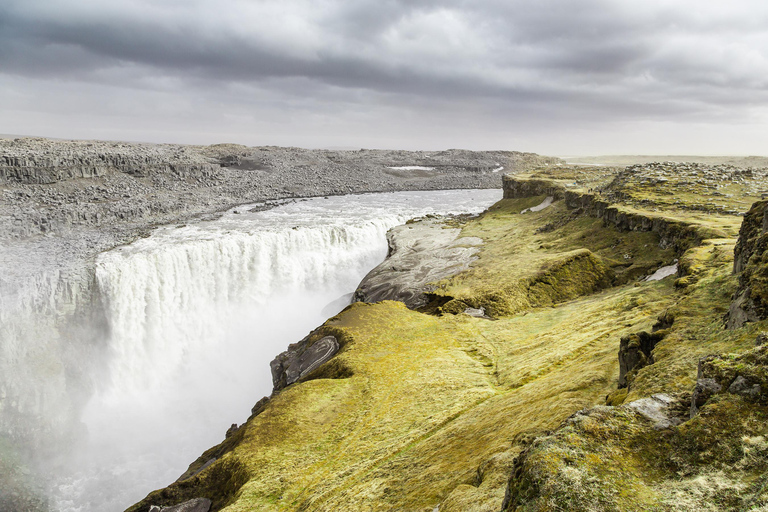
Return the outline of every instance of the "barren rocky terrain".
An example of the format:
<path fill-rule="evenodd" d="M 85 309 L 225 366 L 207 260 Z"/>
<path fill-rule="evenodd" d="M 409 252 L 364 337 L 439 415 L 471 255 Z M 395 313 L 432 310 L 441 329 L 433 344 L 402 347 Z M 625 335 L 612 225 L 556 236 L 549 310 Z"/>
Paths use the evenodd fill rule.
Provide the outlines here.
<path fill-rule="evenodd" d="M 147 234 L 154 226 L 203 219 L 240 204 L 264 202 L 263 208 L 278 199 L 371 192 L 468 188 L 500 188 L 502 174 L 533 166 L 556 164 L 559 159 L 512 151 L 477 152 L 458 150 L 419 152 L 377 150 L 339 151 L 273 147 L 248 147 L 230 144 L 194 146 L 92 141 L 73 141 L 36 138 L 0 138 L 0 254 L 5 262 L 0 283 L 17 280 L 40 268 L 71 267 L 74 262 Z"/>

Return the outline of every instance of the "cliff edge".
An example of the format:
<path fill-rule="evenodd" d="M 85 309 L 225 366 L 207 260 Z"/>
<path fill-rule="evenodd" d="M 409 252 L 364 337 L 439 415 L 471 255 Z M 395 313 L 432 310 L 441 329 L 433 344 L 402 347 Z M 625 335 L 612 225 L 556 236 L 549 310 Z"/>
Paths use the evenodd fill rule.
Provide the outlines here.
<path fill-rule="evenodd" d="M 665 163 L 626 168 L 550 168 L 504 178 L 505 198 L 477 218 L 446 220 L 447 229 L 459 229 L 478 251 L 467 269 L 436 278 L 410 307 L 399 301 L 357 302 L 332 318 L 278 360 L 295 366 L 295 379 L 281 381 L 272 396 L 257 403 L 249 420 L 190 466 L 190 470 L 179 482 L 153 493 L 129 510 L 144 511 L 202 497 L 212 500 L 211 510 L 402 510 L 425 511 L 578 510 L 743 510 L 767 505 L 763 473 L 766 467 L 763 347 L 753 348 L 765 322 L 755 321 L 730 331 L 722 321 L 740 281 L 733 273 L 734 252 L 743 215 L 758 197 L 765 171 Z M 334 354 L 304 373 L 302 356 L 330 337 L 314 354 Z M 402 272 L 390 261 L 389 272 Z M 387 262 L 377 272 L 386 276 Z"/>

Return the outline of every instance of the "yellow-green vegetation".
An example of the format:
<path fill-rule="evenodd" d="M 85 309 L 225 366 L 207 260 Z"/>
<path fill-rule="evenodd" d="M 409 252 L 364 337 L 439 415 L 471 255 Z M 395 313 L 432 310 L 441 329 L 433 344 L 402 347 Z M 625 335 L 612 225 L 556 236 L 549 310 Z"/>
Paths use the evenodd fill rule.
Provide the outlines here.
<path fill-rule="evenodd" d="M 741 396 L 721 395 L 712 400 L 692 419 L 673 429 L 659 430 L 652 428 L 647 419 L 628 407 L 596 407 L 572 416 L 555 434 L 538 438 L 517 461 L 510 489 L 511 498 L 505 510 L 522 512 L 571 510 L 590 511 L 691 511 L 762 510 L 768 500 L 768 462 L 768 407 L 747 403 Z"/>
<path fill-rule="evenodd" d="M 463 223 L 463 235 L 483 238 L 481 253 L 470 269 L 442 282 L 423 311 L 411 311 L 400 303 L 354 304 L 316 330 L 311 339 L 333 334 L 342 348 L 332 360 L 258 406 L 249 421 L 223 443 L 202 455 L 186 479 L 152 494 L 130 510 L 147 511 L 150 504 L 171 505 L 196 497 L 212 498 L 214 511 L 379 511 L 498 511 L 510 481 L 508 510 L 700 510 L 763 503 L 765 459 L 768 449 L 765 404 L 753 403 L 739 395 L 715 394 L 691 421 L 683 410 L 680 425 L 659 430 L 628 404 L 662 391 L 684 405 L 696 383 L 698 359 L 712 353 L 743 352 L 751 347 L 761 324 L 725 332 L 722 319 L 737 284 L 731 273 L 735 237 L 703 240 L 685 233 L 715 232 L 734 235 L 732 215 L 708 213 L 705 226 L 682 214 L 672 220 L 686 229 L 671 229 L 663 222 L 648 220 L 646 229 L 627 230 L 585 208 L 569 207 L 563 197 L 544 210 L 521 212 L 544 201 L 546 196 L 503 199 L 478 218 Z M 653 362 L 634 371 L 629 389 L 617 390 L 619 340 L 662 324 L 665 331 L 653 350 Z M 586 170 L 547 170 L 545 178 L 582 179 L 584 192 L 611 183 L 609 170 L 591 180 Z M 681 276 L 654 282 L 639 279 L 679 258 Z M 464 315 L 466 307 L 483 308 L 490 319 Z M 662 211 L 646 215 L 664 220 Z M 759 363 L 733 359 L 735 365 Z"/>

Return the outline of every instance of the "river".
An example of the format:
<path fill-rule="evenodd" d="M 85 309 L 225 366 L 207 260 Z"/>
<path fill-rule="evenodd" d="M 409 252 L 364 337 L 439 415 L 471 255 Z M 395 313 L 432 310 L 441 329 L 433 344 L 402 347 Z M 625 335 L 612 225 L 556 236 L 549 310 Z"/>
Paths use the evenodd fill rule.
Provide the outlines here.
<path fill-rule="evenodd" d="M 206 449 L 222 441 L 230 424 L 245 422 L 255 401 L 271 393 L 270 360 L 344 307 L 360 280 L 387 255 L 386 230 L 411 218 L 429 214 L 478 213 L 502 197 L 499 190 L 462 190 L 354 195 L 295 200 L 267 210 L 247 205 L 232 209 L 217 220 L 157 228 L 151 236 L 100 254 L 96 260 L 95 281 L 106 326 L 97 356 L 82 356 L 90 391 L 76 419 L 78 434 L 39 464 L 47 480 L 51 509 L 60 512 L 121 511 L 151 491 L 171 483 Z"/>

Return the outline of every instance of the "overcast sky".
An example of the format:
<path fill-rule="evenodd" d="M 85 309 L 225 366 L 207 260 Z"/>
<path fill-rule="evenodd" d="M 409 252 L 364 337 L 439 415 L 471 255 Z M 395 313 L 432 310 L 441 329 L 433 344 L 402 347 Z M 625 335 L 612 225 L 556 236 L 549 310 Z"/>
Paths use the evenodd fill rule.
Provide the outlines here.
<path fill-rule="evenodd" d="M 408 0 L 0 0 L 0 133 L 160 142 L 201 143 L 236 142 L 249 145 L 426 149 L 464 148 L 524 150 L 554 155 L 601 154 L 768 154 L 768 1 L 647 0 Z"/>

